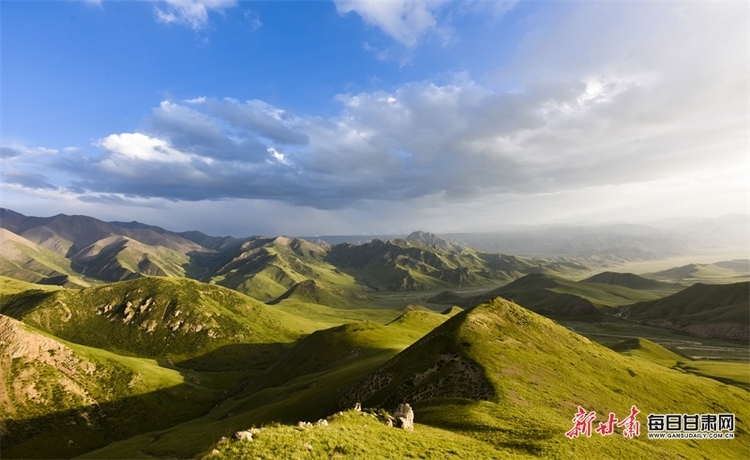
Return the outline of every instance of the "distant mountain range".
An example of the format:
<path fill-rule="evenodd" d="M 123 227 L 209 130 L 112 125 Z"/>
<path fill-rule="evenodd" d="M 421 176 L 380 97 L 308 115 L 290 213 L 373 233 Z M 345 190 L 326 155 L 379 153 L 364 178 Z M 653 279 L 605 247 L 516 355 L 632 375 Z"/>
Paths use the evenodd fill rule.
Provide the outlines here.
<path fill-rule="evenodd" d="M 529 256 L 601 257 L 608 260 L 617 260 L 622 262 L 657 259 L 667 256 L 688 255 L 696 251 L 717 250 L 736 251 L 739 257 L 747 257 L 750 240 L 750 215 L 727 215 L 716 218 L 687 218 L 658 221 L 645 225 L 620 223 L 580 225 L 541 225 L 531 226 L 513 225 L 499 231 L 475 232 L 452 232 L 441 234 L 440 238 L 446 242 L 470 247 L 484 252 L 501 253 Z M 349 243 L 361 244 L 375 238 L 384 239 L 404 238 L 404 235 L 391 234 L 387 235 L 357 235 L 321 236 L 313 237 L 330 244 Z"/>
<path fill-rule="evenodd" d="M 382 290 L 403 291 L 502 284 L 529 273 L 544 273 L 561 276 L 581 276 L 625 260 L 650 258 L 655 256 L 636 248 L 606 248 L 601 252 L 578 257 L 527 258 L 480 251 L 427 232 L 415 232 L 403 239 L 373 240 L 360 244 L 342 243 L 331 245 L 321 240 L 284 237 L 215 237 L 195 231 L 178 233 L 136 222 L 105 222 L 85 216 L 28 217 L 8 209 L 0 209 L 0 270 L 3 275 L 28 282 L 74 287 L 83 287 L 102 282 L 122 281 L 147 276 L 185 277 L 231 288 L 265 301 L 279 298 L 299 283 L 313 278 L 319 285 L 358 292 L 357 296 Z"/>
<path fill-rule="evenodd" d="M 136 222 L 105 222 L 86 216 L 27 217 L 4 208 L 0 212 L 0 275 L 24 282 L 78 288 L 147 277 L 193 280 L 238 291 L 268 305 L 318 305 L 345 309 L 370 308 L 376 296 L 390 292 L 445 291 L 426 300 L 431 303 L 467 307 L 501 296 L 545 315 L 597 315 L 609 308 L 652 301 L 671 295 L 696 282 L 726 283 L 747 281 L 750 276 L 750 261 L 743 259 L 707 264 L 691 264 L 641 276 L 604 270 L 621 262 L 656 257 L 637 247 L 610 247 L 618 242 L 625 244 L 667 244 L 640 226 L 623 227 L 631 233 L 628 238 L 598 232 L 586 238 L 576 236 L 581 229 L 571 229 L 548 241 L 566 241 L 569 249 L 576 240 L 578 257 L 527 257 L 479 251 L 467 245 L 421 230 L 405 237 L 386 240 L 376 239 L 358 244 L 346 243 L 333 244 L 283 236 L 238 238 L 215 237 L 198 232 L 178 233 Z M 726 338 L 745 337 L 744 333 L 713 326 L 700 334 Z M 669 317 L 643 317 L 629 312 L 633 319 L 668 325 L 674 324 Z M 451 291 L 475 287 L 473 294 L 463 296 Z M 474 241 L 480 244 L 487 235 L 477 234 Z M 476 294 L 485 285 L 487 292 Z M 70 294 L 46 294 L 55 297 Z"/>

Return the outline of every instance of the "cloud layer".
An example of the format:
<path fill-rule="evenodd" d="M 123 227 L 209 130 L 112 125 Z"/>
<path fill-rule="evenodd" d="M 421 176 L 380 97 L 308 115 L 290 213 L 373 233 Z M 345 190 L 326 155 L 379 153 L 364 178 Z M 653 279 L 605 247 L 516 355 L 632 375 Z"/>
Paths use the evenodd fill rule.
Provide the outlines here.
<path fill-rule="evenodd" d="M 333 115 L 299 114 L 264 100 L 239 100 L 223 95 L 200 95 L 188 100 L 164 100 L 154 106 L 139 126 L 104 136 L 87 149 L 30 149 L 14 145 L 2 147 L 3 181 L 13 187 L 78 194 L 94 201 L 129 200 L 133 203 L 155 200 L 192 201 L 247 199 L 322 210 L 363 209 L 374 203 L 416 203 L 431 208 L 459 205 L 471 210 L 497 202 L 563 194 L 580 198 L 579 208 L 606 206 L 584 191 L 602 187 L 648 200 L 643 183 L 673 198 L 664 184 L 694 183 L 702 177 L 739 179 L 747 173 L 748 127 L 747 14 L 744 5 L 661 4 L 649 5 L 603 5 L 599 8 L 573 8 L 525 35 L 512 61 L 487 77 L 463 71 L 371 91 L 340 93 L 333 98 L 338 107 Z M 339 12 L 354 11 L 408 47 L 437 26 L 441 2 L 340 2 L 336 2 Z M 204 23 L 208 11 L 234 4 L 230 1 L 170 1 L 171 15 L 196 27 Z M 738 190 L 739 184 L 727 183 L 727 190 Z M 707 189 L 717 191 L 718 184 L 707 184 Z"/>

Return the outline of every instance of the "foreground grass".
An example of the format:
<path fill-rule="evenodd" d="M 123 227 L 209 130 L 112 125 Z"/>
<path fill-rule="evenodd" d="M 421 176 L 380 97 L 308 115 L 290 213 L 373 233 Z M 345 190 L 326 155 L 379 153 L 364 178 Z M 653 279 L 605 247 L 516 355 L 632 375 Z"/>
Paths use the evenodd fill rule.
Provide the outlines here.
<path fill-rule="evenodd" d="M 526 458 L 530 456 L 500 447 L 451 431 L 420 424 L 416 424 L 413 432 L 407 432 L 398 428 L 388 427 L 369 414 L 351 410 L 333 418 L 328 426 L 316 426 L 305 428 L 278 425 L 266 427 L 253 436 L 253 441 L 234 441 L 226 440 L 217 444 L 217 451 L 203 458 L 218 459 L 261 459 L 265 460 L 286 459 L 323 459 L 338 458 L 377 459 L 388 458 L 459 459 Z"/>

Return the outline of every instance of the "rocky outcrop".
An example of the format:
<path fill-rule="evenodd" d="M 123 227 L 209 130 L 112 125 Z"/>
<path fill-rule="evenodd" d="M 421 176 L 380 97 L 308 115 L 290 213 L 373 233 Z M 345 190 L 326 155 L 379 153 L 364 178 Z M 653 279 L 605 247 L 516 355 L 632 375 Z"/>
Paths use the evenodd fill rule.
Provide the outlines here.
<path fill-rule="evenodd" d="M 408 403 L 400 404 L 394 412 L 394 416 L 397 421 L 397 427 L 401 428 L 406 431 L 413 431 L 414 427 L 413 423 L 414 421 L 414 413 L 411 407 Z"/>
<path fill-rule="evenodd" d="M 233 436 L 233 440 L 238 441 L 251 441 L 253 440 L 252 433 L 248 431 L 237 431 Z"/>

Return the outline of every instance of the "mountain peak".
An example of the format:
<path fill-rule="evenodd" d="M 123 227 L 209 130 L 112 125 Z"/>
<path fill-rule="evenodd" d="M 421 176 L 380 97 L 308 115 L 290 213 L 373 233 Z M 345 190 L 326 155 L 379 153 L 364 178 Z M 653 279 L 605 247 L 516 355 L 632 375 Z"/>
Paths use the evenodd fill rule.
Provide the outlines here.
<path fill-rule="evenodd" d="M 451 242 L 433 233 L 422 231 L 415 231 L 408 235 L 404 240 L 411 242 L 420 242 L 425 244 L 452 251 L 461 252 L 461 246 Z"/>

